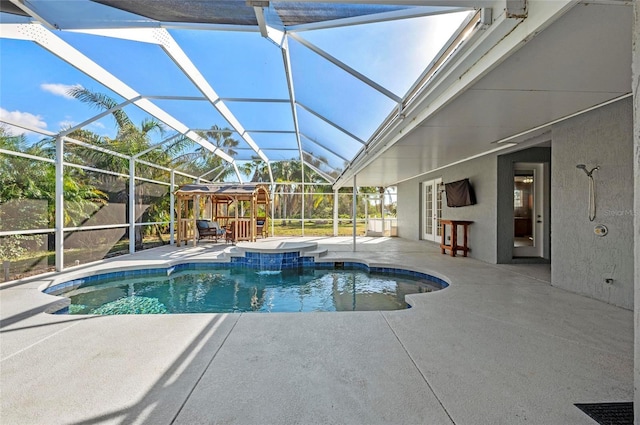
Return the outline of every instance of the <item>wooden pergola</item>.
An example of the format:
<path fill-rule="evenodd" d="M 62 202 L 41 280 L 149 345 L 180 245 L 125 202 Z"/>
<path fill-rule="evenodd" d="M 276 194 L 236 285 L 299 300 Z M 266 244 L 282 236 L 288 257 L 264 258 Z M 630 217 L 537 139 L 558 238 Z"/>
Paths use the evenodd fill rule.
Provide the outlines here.
<path fill-rule="evenodd" d="M 267 221 L 269 209 L 270 198 L 268 189 L 266 184 L 188 184 L 181 187 L 175 192 L 176 198 L 177 230 L 177 246 L 192 240 L 195 247 L 198 238 L 196 220 L 205 219 L 218 222 L 221 228 L 226 230 L 225 240 L 233 242 L 240 241 L 255 241 L 258 236 L 266 237 L 268 225 Z"/>

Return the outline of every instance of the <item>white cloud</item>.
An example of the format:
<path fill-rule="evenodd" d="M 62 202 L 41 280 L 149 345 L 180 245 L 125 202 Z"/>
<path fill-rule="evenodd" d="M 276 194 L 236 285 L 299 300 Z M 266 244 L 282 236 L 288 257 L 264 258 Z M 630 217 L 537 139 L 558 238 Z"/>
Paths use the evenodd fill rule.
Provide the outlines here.
<path fill-rule="evenodd" d="M 97 128 L 104 129 L 107 127 L 104 124 L 98 121 L 94 122 L 89 125 Z"/>
<path fill-rule="evenodd" d="M 61 130 L 65 130 L 70 128 L 73 127 L 78 124 L 77 122 L 70 120 L 65 120 L 58 123 L 59 127 Z"/>
<path fill-rule="evenodd" d="M 6 121 L 14 122 L 17 124 L 22 124 L 29 128 L 40 129 L 47 129 L 47 123 L 43 121 L 42 116 L 20 111 L 10 111 L 0 108 L 0 121 Z M 28 134 L 33 132 L 17 127 L 7 125 L 7 129 L 14 135 L 23 134 Z"/>
<path fill-rule="evenodd" d="M 75 88 L 81 88 L 82 86 L 78 84 L 74 85 L 58 84 L 44 83 L 40 85 L 41 89 L 54 95 L 63 97 L 67 99 L 74 99 L 74 97 L 68 94 L 69 90 Z"/>

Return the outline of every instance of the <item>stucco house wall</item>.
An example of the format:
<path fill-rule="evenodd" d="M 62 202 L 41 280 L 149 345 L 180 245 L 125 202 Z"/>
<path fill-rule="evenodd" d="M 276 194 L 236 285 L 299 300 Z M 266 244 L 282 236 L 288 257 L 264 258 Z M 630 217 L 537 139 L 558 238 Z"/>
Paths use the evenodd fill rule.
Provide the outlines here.
<path fill-rule="evenodd" d="M 633 173 L 633 124 L 631 99 L 626 99 L 554 125 L 553 129 L 551 190 L 552 202 L 551 232 L 552 250 L 552 285 L 559 287 L 629 309 L 633 308 L 634 262 L 634 188 L 632 179 Z M 589 183 L 587 175 L 581 170 L 576 168 L 576 164 L 585 164 L 589 170 L 597 165 L 601 168 L 593 173 L 596 189 L 596 218 L 593 222 L 588 219 Z M 607 226 L 608 234 L 602 237 L 595 234 L 594 227 L 599 224 Z M 613 279 L 612 283 L 605 283 L 605 279 Z"/>
<path fill-rule="evenodd" d="M 633 309 L 634 287 L 634 211 L 633 166 L 633 127 L 631 99 L 626 99 L 556 124 L 551 130 L 551 255 L 552 285 L 629 309 Z M 398 184 L 398 236 L 419 241 L 421 237 L 421 182 L 441 177 L 444 183 L 468 177 L 475 190 L 478 203 L 472 206 L 457 208 L 443 207 L 443 218 L 472 220 L 469 238 L 470 256 L 489 263 L 508 262 L 498 244 L 506 231 L 511 239 L 512 228 L 499 223 L 510 218 L 498 211 L 508 194 L 499 198 L 499 176 L 498 170 L 501 159 L 510 158 L 519 161 L 545 161 L 549 154 L 540 156 L 541 148 L 502 155 L 493 154 L 439 170 Z M 600 169 L 595 171 L 597 218 L 592 223 L 588 217 L 588 179 L 584 172 L 576 168 L 576 164 L 586 164 L 589 169 L 599 164 Z M 610 232 L 603 238 L 593 233 L 596 224 L 604 224 Z M 613 279 L 612 283 L 605 283 L 605 279 Z"/>
<path fill-rule="evenodd" d="M 469 206 L 454 208 L 448 208 L 444 200 L 442 214 L 443 218 L 451 219 L 470 220 L 474 222 L 469 228 L 469 256 L 491 263 L 496 263 L 496 215 L 497 201 L 496 197 L 497 177 L 497 156 L 488 156 L 447 168 L 398 184 L 398 236 L 409 239 L 420 240 L 422 232 L 421 215 L 420 207 L 422 203 L 421 194 L 422 190 L 421 183 L 432 179 L 441 178 L 443 183 L 455 181 L 468 178 L 475 192 L 477 204 Z M 424 243 L 433 243 L 428 240 Z"/>

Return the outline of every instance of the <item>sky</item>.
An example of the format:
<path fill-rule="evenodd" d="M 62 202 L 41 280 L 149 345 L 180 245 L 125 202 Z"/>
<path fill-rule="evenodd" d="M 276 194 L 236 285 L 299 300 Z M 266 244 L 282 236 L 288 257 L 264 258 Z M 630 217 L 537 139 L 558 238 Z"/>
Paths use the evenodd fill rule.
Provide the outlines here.
<path fill-rule="evenodd" d="M 291 106 L 288 102 L 289 92 L 280 48 L 256 32 L 184 30 L 172 29 L 168 31 L 218 94 L 223 98 L 272 100 L 260 102 L 226 101 L 227 106 L 272 161 L 298 156 Z M 291 64 L 296 100 L 305 107 L 297 107 L 303 149 L 326 159 L 328 169 L 341 167 L 356 154 L 384 119 L 397 107 L 397 103 L 315 53 L 297 41 L 289 39 Z M 299 36 L 396 94 L 402 97 L 468 15 L 468 11 L 456 13 L 369 24 L 300 32 Z M 55 133 L 89 119 L 100 112 L 68 95 L 69 88 L 79 86 L 111 96 L 119 103 L 123 100 L 104 86 L 32 42 L 0 38 L 0 119 L 9 119 Z M 55 31 L 57 35 L 113 74 L 139 93 L 150 96 L 203 96 L 158 45 L 67 31 Z M 205 129 L 213 126 L 230 127 L 222 115 L 207 101 L 162 99 L 151 101 L 192 129 Z M 112 118 L 104 117 L 85 128 L 103 136 L 115 137 L 115 126 Z M 138 123 L 149 116 L 130 104 L 124 110 Z M 239 159 L 249 159 L 254 152 L 247 150 L 240 154 Z M 31 141 L 39 140 L 42 136 L 27 134 Z M 342 131 L 330 125 L 327 120 L 340 127 Z"/>

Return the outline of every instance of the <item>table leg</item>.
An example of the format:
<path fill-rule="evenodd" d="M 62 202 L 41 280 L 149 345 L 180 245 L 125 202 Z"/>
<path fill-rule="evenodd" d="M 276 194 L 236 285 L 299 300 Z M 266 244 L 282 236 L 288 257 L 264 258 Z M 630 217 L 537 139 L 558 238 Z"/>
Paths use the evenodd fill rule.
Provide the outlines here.
<path fill-rule="evenodd" d="M 468 232 L 467 227 L 469 227 L 465 224 L 463 225 L 464 237 L 464 247 L 463 254 L 464 252 L 464 257 L 468 257 L 467 256 L 468 247 L 467 249 L 468 236 Z"/>
<path fill-rule="evenodd" d="M 452 224 L 451 245 L 451 256 L 454 257 L 456 256 L 456 252 L 458 247 L 457 244 L 457 226 L 456 224 Z"/>

